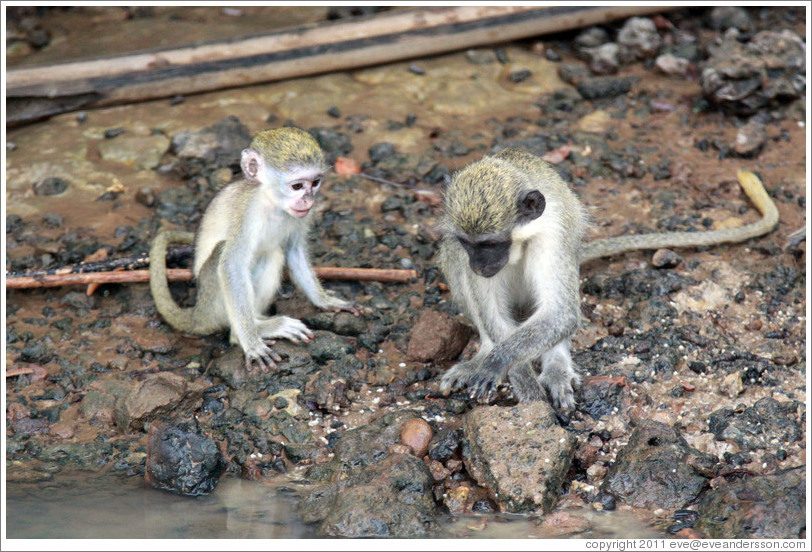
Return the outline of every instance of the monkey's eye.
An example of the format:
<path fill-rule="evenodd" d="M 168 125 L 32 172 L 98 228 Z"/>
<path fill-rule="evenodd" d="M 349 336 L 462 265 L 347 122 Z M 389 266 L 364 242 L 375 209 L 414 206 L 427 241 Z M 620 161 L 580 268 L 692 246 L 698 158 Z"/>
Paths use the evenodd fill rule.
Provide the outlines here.
<path fill-rule="evenodd" d="M 313 181 L 312 186 L 314 189 L 319 187 L 321 183 L 321 179 L 317 179 Z"/>
<path fill-rule="evenodd" d="M 296 191 L 302 190 L 304 186 L 302 183 L 298 182 L 291 184 L 291 188 Z"/>

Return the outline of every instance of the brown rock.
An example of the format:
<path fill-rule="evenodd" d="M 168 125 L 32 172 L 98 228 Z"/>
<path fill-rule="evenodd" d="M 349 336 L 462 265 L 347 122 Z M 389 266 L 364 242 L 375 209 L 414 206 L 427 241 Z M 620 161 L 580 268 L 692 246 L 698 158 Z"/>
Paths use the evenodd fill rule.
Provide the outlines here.
<path fill-rule="evenodd" d="M 160 373 L 150 375 L 130 390 L 130 392 L 117 401 L 114 413 L 115 421 L 120 430 L 125 432 L 142 429 L 145 422 L 174 411 L 193 410 L 199 407 L 202 401 L 202 394 L 207 385 L 203 383 L 189 383 L 180 376 L 170 373 Z"/>
<path fill-rule="evenodd" d="M 461 514 L 465 512 L 467 499 L 470 493 L 470 488 L 464 485 L 460 485 L 454 489 L 449 490 L 444 497 L 443 503 L 448 509 L 449 513 L 454 514 Z"/>
<path fill-rule="evenodd" d="M 436 362 L 452 360 L 458 357 L 470 339 L 472 331 L 470 327 L 447 314 L 431 310 L 427 310 L 422 314 L 413 328 L 407 351 L 407 359 L 411 361 L 424 362 Z"/>
<path fill-rule="evenodd" d="M 419 418 L 414 418 L 406 421 L 402 426 L 400 436 L 402 444 L 409 446 L 417 457 L 422 458 L 427 452 L 429 443 L 433 435 L 432 430 L 428 423 Z"/>
<path fill-rule="evenodd" d="M 66 422 L 57 422 L 50 426 L 49 431 L 48 431 L 50 435 L 57 437 L 61 439 L 69 439 L 74 436 L 75 432 L 73 425 Z"/>

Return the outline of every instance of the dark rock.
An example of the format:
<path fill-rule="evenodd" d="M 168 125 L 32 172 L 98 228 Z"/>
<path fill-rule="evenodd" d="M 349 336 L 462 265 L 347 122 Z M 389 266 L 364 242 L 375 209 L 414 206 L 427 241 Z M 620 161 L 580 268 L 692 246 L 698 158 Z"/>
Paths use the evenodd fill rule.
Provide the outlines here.
<path fill-rule="evenodd" d="M 224 167 L 238 167 L 241 159 L 241 151 L 250 145 L 251 135 L 247 127 L 234 116 L 227 116 L 211 126 L 203 128 L 197 131 L 183 131 L 176 134 L 172 137 L 170 150 L 178 157 L 173 167 L 182 177 L 187 178 L 200 174 L 205 170 L 212 170 Z"/>
<path fill-rule="evenodd" d="M 350 137 L 346 134 L 323 127 L 314 127 L 307 130 L 313 135 L 319 145 L 322 149 L 328 163 L 333 164 L 338 156 L 345 156 L 352 152 L 353 148 Z"/>
<path fill-rule="evenodd" d="M 752 450 L 760 448 L 771 448 L 772 441 L 785 442 L 795 442 L 803 439 L 803 429 L 798 416 L 798 404 L 794 402 L 781 403 L 770 397 L 766 397 L 759 400 L 752 406 L 737 414 L 732 410 L 725 408 L 714 411 L 708 419 L 709 429 L 717 440 L 730 441 L 747 450 Z"/>
<path fill-rule="evenodd" d="M 532 72 L 528 69 L 518 69 L 520 70 L 511 71 L 508 76 L 509 79 L 512 83 L 517 84 L 524 81 L 532 76 Z"/>
<path fill-rule="evenodd" d="M 695 499 L 705 486 L 707 479 L 699 471 L 707 472 L 716 464 L 716 459 L 691 448 L 677 431 L 659 422 L 644 420 L 632 433 L 626 446 L 619 452 L 615 463 L 611 465 L 601 487 L 602 492 L 611 494 L 619 499 L 636 507 L 669 509 L 682 508 Z"/>
<path fill-rule="evenodd" d="M 579 33 L 574 40 L 574 45 L 579 49 L 599 47 L 609 41 L 609 33 L 602 27 L 593 26 L 586 29 Z"/>
<path fill-rule="evenodd" d="M 306 523 L 320 522 L 319 529 L 324 536 L 350 538 L 424 538 L 432 536 L 438 529 L 436 518 L 437 512 L 432 495 L 433 479 L 427 467 L 420 459 L 408 454 L 392 454 L 376 464 L 363 468 L 327 487 L 313 492 L 301 502 L 299 513 Z"/>
<path fill-rule="evenodd" d="M 396 149 L 394 145 L 388 142 L 381 142 L 374 145 L 369 148 L 369 157 L 371 162 L 376 164 L 397 154 Z"/>
<path fill-rule="evenodd" d="M 189 383 L 177 374 L 165 373 L 149 374 L 143 381 L 139 382 L 124 396 L 117 401 L 114 414 L 117 427 L 123 432 L 128 432 L 142 429 L 145 422 L 150 421 L 177 411 L 193 411 L 201 406 L 203 391 L 207 388 L 207 384 L 200 382 Z"/>
<path fill-rule="evenodd" d="M 215 441 L 201 430 L 194 418 L 173 423 L 153 422 L 149 428 L 145 478 L 153 487 L 178 494 L 190 496 L 198 496 L 210 493 L 215 487 L 226 466 L 226 462 Z"/>
<path fill-rule="evenodd" d="M 350 469 L 354 469 L 371 465 L 381 461 L 385 458 L 390 447 L 400 441 L 400 434 L 403 424 L 410 419 L 420 418 L 419 413 L 411 410 L 405 410 L 388 413 L 377 420 L 366 425 L 346 431 L 334 447 L 335 461 Z"/>
<path fill-rule="evenodd" d="M 619 57 L 620 47 L 615 43 L 611 42 L 597 47 L 584 49 L 584 53 L 587 55 L 589 62 L 589 69 L 595 74 L 600 75 L 613 74 L 617 72 L 620 65 Z"/>
<path fill-rule="evenodd" d="M 585 99 L 594 99 L 618 96 L 626 93 L 630 91 L 633 84 L 637 82 L 638 78 L 633 76 L 628 77 L 593 77 L 581 80 L 576 83 L 576 88 L 581 96 Z"/>
<path fill-rule="evenodd" d="M 558 426 L 552 408 L 544 401 L 538 401 L 507 408 L 496 406 L 483 406 L 475 408 L 465 416 L 463 427 L 465 438 L 463 446 L 463 457 L 467 470 L 478 483 L 487 489 L 491 498 L 509 512 L 536 511 L 547 514 L 555 504 L 574 454 L 576 441 L 574 436 Z"/>
<path fill-rule="evenodd" d="M 717 46 L 709 46 L 710 56 L 702 71 L 700 81 L 704 97 L 738 114 L 748 115 L 769 104 L 788 105 L 790 100 L 798 98 L 806 91 L 805 80 L 801 75 L 805 62 L 805 49 L 802 39 L 792 31 L 784 30 L 780 32 L 762 31 L 755 35 L 749 42 L 741 43 L 734 32 L 726 34 L 721 44 Z"/>
<path fill-rule="evenodd" d="M 327 113 L 329 116 L 336 118 L 340 118 L 341 116 L 341 112 L 339 108 L 335 106 L 332 106 L 328 108 Z"/>
<path fill-rule="evenodd" d="M 353 354 L 355 350 L 353 346 L 347 343 L 340 337 L 330 332 L 317 331 L 314 338 L 309 345 L 308 351 L 313 360 L 318 364 L 325 364 L 327 361 L 340 359 L 347 355 Z"/>
<path fill-rule="evenodd" d="M 301 319 L 311 330 L 323 330 L 335 333 L 340 335 L 357 336 L 367 331 L 367 324 L 364 318 L 347 312 L 331 313 L 333 312 L 321 312 Z"/>
<path fill-rule="evenodd" d="M 48 177 L 43 180 L 38 182 L 33 185 L 33 190 L 35 195 L 42 196 L 58 195 L 64 193 L 70 184 L 64 179 L 56 177 Z"/>
<path fill-rule="evenodd" d="M 407 358 L 412 361 L 423 362 L 439 362 L 456 359 L 467 345 L 472 333 L 471 328 L 448 314 L 431 310 L 426 310 L 421 314 L 412 331 L 407 351 Z"/>
<path fill-rule="evenodd" d="M 462 430 L 444 430 L 437 433 L 432 439 L 429 445 L 428 454 L 431 459 L 441 462 L 445 462 L 452 457 L 459 447 L 463 436 Z"/>
<path fill-rule="evenodd" d="M 161 191 L 154 199 L 156 214 L 161 218 L 173 221 L 178 221 L 178 215 L 188 218 L 198 213 L 199 211 L 198 199 L 192 190 L 186 187 L 173 187 Z"/>
<path fill-rule="evenodd" d="M 718 539 L 795 539 L 802 538 L 806 527 L 806 493 L 805 466 L 800 466 L 773 475 L 747 476 L 710 490 L 704 495 L 698 506 L 698 520 L 694 527 L 709 538 Z"/>
<path fill-rule="evenodd" d="M 557 70 L 559 77 L 566 83 L 573 84 L 592 77 L 591 71 L 582 65 L 572 64 L 560 64 Z"/>
<path fill-rule="evenodd" d="M 593 376 L 584 378 L 582 385 L 578 392 L 577 409 L 588 414 L 593 418 L 597 420 L 620 410 L 626 406 L 630 391 L 629 383 L 626 377 Z"/>

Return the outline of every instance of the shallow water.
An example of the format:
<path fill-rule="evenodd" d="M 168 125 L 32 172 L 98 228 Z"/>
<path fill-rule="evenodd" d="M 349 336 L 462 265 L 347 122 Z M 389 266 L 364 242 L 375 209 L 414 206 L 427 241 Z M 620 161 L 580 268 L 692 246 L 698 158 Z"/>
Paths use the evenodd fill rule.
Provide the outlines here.
<path fill-rule="evenodd" d="M 223 477 L 214 492 L 204 497 L 184 497 L 151 488 L 142 478 L 89 475 L 62 472 L 55 475 L 53 480 L 36 483 L 8 483 L 6 501 L 7 539 L 114 539 L 170 538 L 199 539 L 311 539 L 320 537 L 317 524 L 304 524 L 297 518 L 296 505 L 299 497 L 311 488 L 282 478 L 269 481 L 248 481 L 233 477 Z M 586 521 L 581 530 L 569 534 L 543 526 L 538 517 L 500 514 L 461 517 L 439 516 L 441 538 L 485 538 L 494 539 L 531 538 L 625 538 L 662 536 L 628 512 L 599 513 L 586 508 L 571 514 Z"/>

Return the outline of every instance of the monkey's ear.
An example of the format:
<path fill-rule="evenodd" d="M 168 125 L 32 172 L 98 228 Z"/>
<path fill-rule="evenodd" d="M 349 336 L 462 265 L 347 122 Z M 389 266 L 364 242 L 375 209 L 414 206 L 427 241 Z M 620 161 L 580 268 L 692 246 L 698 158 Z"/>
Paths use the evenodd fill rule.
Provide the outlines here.
<path fill-rule="evenodd" d="M 525 223 L 533 220 L 539 217 L 545 209 L 546 205 L 546 201 L 544 196 L 539 190 L 530 190 L 522 193 L 519 197 L 517 206 L 518 216 L 518 223 Z"/>
<path fill-rule="evenodd" d="M 242 149 L 241 156 L 241 167 L 245 176 L 249 181 L 257 183 L 259 182 L 259 175 L 262 162 L 262 157 L 257 151 L 251 148 Z"/>

